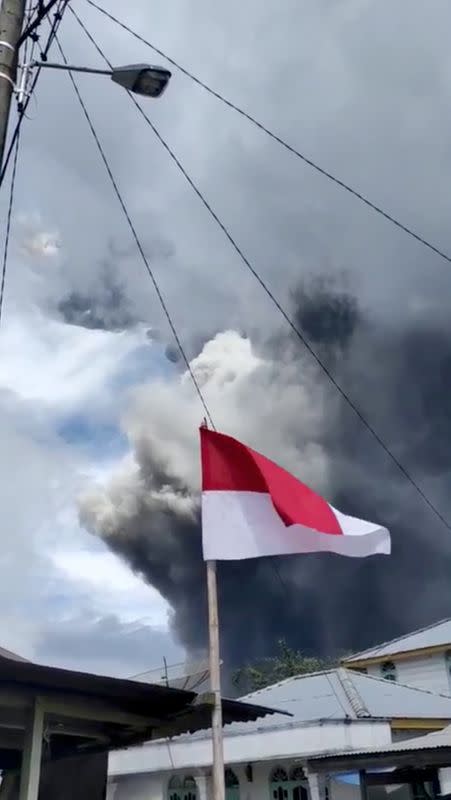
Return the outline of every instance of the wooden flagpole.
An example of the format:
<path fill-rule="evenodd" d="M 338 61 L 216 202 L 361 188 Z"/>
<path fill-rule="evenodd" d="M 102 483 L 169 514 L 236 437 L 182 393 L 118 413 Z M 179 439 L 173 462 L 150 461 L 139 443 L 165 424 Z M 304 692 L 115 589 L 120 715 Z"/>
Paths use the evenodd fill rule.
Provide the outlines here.
<path fill-rule="evenodd" d="M 221 690 L 220 657 L 217 582 L 216 561 L 206 561 L 207 575 L 208 608 L 209 628 L 209 654 L 211 690 L 214 697 L 214 703 L 212 713 L 213 777 L 213 800 L 225 800 L 224 756 L 223 747 L 222 709 Z"/>

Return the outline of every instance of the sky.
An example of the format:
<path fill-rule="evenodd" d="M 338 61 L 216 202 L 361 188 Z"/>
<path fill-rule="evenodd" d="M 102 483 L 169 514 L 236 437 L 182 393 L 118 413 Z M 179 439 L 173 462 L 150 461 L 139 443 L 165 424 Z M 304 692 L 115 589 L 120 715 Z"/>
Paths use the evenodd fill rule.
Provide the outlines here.
<path fill-rule="evenodd" d="M 0 343 L 0 492 L 3 548 L 0 563 L 2 645 L 38 661 L 126 676 L 184 658 L 187 645 L 167 595 L 145 582 L 86 522 L 83 497 L 140 464 L 141 425 L 167 433 L 172 459 L 184 459 L 179 475 L 195 486 L 195 453 L 180 422 L 195 427 L 203 414 L 185 378 L 166 323 L 66 75 L 43 71 L 23 132 Z M 341 0 L 208 3 L 204 0 L 177 0 L 171 4 L 130 0 L 122 11 L 106 0 L 103 6 L 302 151 L 445 250 L 450 250 L 449 211 L 451 54 L 447 43 L 451 12 L 444 0 L 427 7 L 420 1 L 391 3 L 389 9 L 374 0 Z M 326 275 L 345 282 L 388 338 L 430 309 L 438 325 L 446 316 L 451 279 L 449 266 L 325 179 L 174 69 L 171 83 L 160 101 L 142 101 L 144 108 L 280 300 L 289 308 L 299 283 Z M 289 426 L 269 424 L 295 408 L 315 431 L 322 388 L 297 405 L 290 393 L 282 403 L 276 391 L 251 395 L 244 378 L 263 364 L 268 343 L 285 334 L 281 319 L 121 89 L 104 77 L 80 76 L 78 82 L 188 353 L 207 382 L 213 376 L 212 398 L 231 434 L 251 435 L 253 445 L 266 444 L 270 455 L 284 455 L 287 467 L 297 464 Z M 72 2 L 113 63 L 164 61 L 81 0 Z M 68 12 L 61 26 L 61 42 L 69 62 L 100 67 L 98 55 Z M 308 477 L 327 491 L 329 466 L 319 446 L 309 441 Z M 252 423 L 256 408 L 265 408 L 258 417 L 266 432 Z M 4 219 L 7 196 L 2 192 L 0 211 Z M 172 422 L 180 438 L 171 440 Z"/>

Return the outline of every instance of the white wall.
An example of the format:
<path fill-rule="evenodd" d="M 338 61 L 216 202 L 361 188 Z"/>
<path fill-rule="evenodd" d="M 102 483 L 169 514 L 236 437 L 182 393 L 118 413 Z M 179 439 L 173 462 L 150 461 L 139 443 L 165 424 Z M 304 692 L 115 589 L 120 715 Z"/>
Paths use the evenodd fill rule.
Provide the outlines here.
<path fill-rule="evenodd" d="M 330 720 L 320 723 L 258 731 L 247 734 L 225 736 L 224 743 L 225 763 L 231 765 L 235 764 L 252 763 L 268 760 L 298 757 L 347 748 L 357 749 L 387 744 L 391 742 L 391 731 L 389 723 L 364 720 L 355 720 L 347 722 Z M 177 738 L 171 741 L 157 741 L 135 748 L 110 754 L 109 765 L 110 776 L 137 774 L 147 772 L 167 772 L 188 768 L 199 768 L 210 766 L 212 758 L 210 737 L 206 736 L 200 737 L 195 735 Z"/>
<path fill-rule="evenodd" d="M 445 659 L 445 655 L 442 653 L 428 656 L 416 657 L 396 662 L 397 680 L 398 682 L 418 688 L 441 694 L 451 695 L 451 683 Z M 367 674 L 374 677 L 382 678 L 381 665 L 372 665 L 367 668 Z"/>
<path fill-rule="evenodd" d="M 329 779 L 329 795 L 332 800 L 360 800 L 361 795 L 360 792 L 360 786 L 337 781 L 333 779 Z"/>
<path fill-rule="evenodd" d="M 107 800 L 168 800 L 168 784 L 172 773 L 161 773 L 157 775 L 124 776 L 112 780 L 108 788 Z M 253 782 L 248 782 L 245 772 L 245 765 L 235 765 L 234 770 L 240 782 L 240 800 L 271 800 L 270 781 L 271 772 L 275 766 L 285 767 L 288 772 L 295 762 L 288 760 L 261 762 L 253 765 Z M 332 780 L 329 783 L 329 795 L 332 800 L 360 800 L 360 792 L 359 787 L 345 784 Z M 211 800 L 211 780 L 202 769 L 198 774 L 193 773 L 198 785 L 198 800 Z M 303 784 L 308 790 L 308 781 Z"/>
<path fill-rule="evenodd" d="M 240 782 L 240 800 L 270 800 L 269 777 L 274 766 L 302 766 L 302 758 L 308 755 L 346 748 L 356 749 L 389 744 L 391 740 L 391 730 L 388 722 L 363 721 L 332 721 L 242 735 L 226 736 L 224 741 L 225 753 L 225 763 L 234 769 Z M 154 742 L 144 746 L 110 754 L 110 781 L 108 800 L 167 800 L 167 788 L 170 777 L 175 773 L 192 775 L 198 784 L 198 800 L 208 800 L 211 796 L 208 777 L 211 767 L 211 739 L 192 736 L 177 739 L 170 742 Z M 331 800 L 354 800 L 358 796 L 352 787 L 337 785 L 331 793 Z M 245 769 L 248 763 L 252 763 L 253 779 L 251 783 L 246 780 Z"/>
<path fill-rule="evenodd" d="M 128 776 L 126 780 L 120 780 L 109 784 L 107 795 L 107 800 L 167 800 L 167 782 L 164 775 L 142 775 Z"/>
<path fill-rule="evenodd" d="M 451 768 L 445 768 L 439 770 L 439 778 L 441 790 L 441 794 L 446 794 L 451 793 Z"/>

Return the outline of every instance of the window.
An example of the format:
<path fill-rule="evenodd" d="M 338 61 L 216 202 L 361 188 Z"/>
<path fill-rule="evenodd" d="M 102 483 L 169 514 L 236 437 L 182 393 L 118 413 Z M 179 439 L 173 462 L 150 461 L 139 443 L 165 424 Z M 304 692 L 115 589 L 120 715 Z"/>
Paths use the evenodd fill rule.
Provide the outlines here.
<path fill-rule="evenodd" d="M 271 775 L 271 782 L 279 783 L 280 782 L 284 782 L 288 781 L 288 775 L 285 769 L 280 767 L 276 767 L 273 771 Z"/>
<path fill-rule="evenodd" d="M 389 681 L 396 682 L 397 678 L 396 669 L 396 665 L 391 661 L 385 661 L 381 666 L 381 672 L 382 678 Z"/>
<path fill-rule="evenodd" d="M 180 778 L 177 776 L 173 776 L 170 780 L 168 786 L 168 794 L 169 800 L 182 800 L 182 784 Z"/>
<path fill-rule="evenodd" d="M 239 786 L 239 782 L 237 777 L 233 770 L 229 768 L 225 768 L 225 784 L 226 788 L 230 788 Z"/>
<path fill-rule="evenodd" d="M 195 781 L 192 776 L 185 776 L 183 783 L 183 800 L 197 800 L 197 786 Z"/>
<path fill-rule="evenodd" d="M 292 793 L 292 800 L 308 800 L 308 793 L 306 787 L 302 785 L 298 785 L 293 788 Z"/>
<path fill-rule="evenodd" d="M 288 775 L 285 769 L 278 767 L 273 770 L 270 778 L 271 790 L 271 800 L 292 800 L 289 798 L 288 779 Z"/>
<path fill-rule="evenodd" d="M 451 650 L 448 650 L 445 654 L 445 659 L 447 671 L 450 682 L 451 682 Z"/>
<path fill-rule="evenodd" d="M 168 784 L 168 800 L 197 800 L 197 786 L 193 777 L 188 775 L 183 777 L 183 780 L 180 776 L 174 775 L 171 778 Z"/>
<path fill-rule="evenodd" d="M 290 770 L 289 775 L 284 768 L 280 767 L 275 768 L 271 774 L 270 779 L 270 800 L 308 800 L 308 791 L 306 787 L 306 780 L 303 768 L 299 766 L 295 766 Z"/>
<path fill-rule="evenodd" d="M 308 793 L 306 788 L 304 784 L 306 779 L 305 778 L 304 770 L 300 767 L 294 767 L 290 772 L 291 794 L 292 800 L 308 800 Z"/>
<path fill-rule="evenodd" d="M 230 768 L 226 768 L 225 771 L 226 800 L 239 800 L 240 794 L 239 781 L 234 771 Z"/>

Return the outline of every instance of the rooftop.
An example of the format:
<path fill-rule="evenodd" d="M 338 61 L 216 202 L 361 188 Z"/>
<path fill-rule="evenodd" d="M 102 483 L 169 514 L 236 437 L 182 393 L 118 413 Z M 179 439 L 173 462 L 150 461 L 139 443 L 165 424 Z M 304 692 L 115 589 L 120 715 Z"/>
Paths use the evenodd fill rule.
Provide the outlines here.
<path fill-rule="evenodd" d="M 13 652 L 2 647 L 0 647 L 0 657 L 6 658 L 15 661 L 23 662 L 27 662 L 27 659 L 26 659 L 19 655 Z"/>
<path fill-rule="evenodd" d="M 362 651 L 344 659 L 342 663 L 345 665 L 351 665 L 355 662 L 361 662 L 367 660 L 394 656 L 398 654 L 434 647 L 451 647 L 451 618 L 448 618 L 421 629 L 412 632 L 392 640 Z"/>
<path fill-rule="evenodd" d="M 442 730 L 406 740 L 376 747 L 338 750 L 315 756 L 310 760 L 310 767 L 317 772 L 332 769 L 358 769 L 363 762 L 367 768 L 382 766 L 421 766 L 435 764 L 444 764 L 448 766 L 451 753 L 451 725 Z"/>
<path fill-rule="evenodd" d="M 342 748 L 351 743 L 354 748 L 365 742 L 370 745 L 380 741 L 383 747 L 390 746 L 390 724 L 395 720 L 426 720 L 426 725 L 432 725 L 429 721 L 438 719 L 444 727 L 451 721 L 451 698 L 365 675 L 354 671 L 340 668 L 293 677 L 241 698 L 247 704 L 268 704 L 272 707 L 292 714 L 291 718 L 276 712 L 271 717 L 227 724 L 224 728 L 224 745 L 229 764 L 283 756 L 289 742 L 298 754 L 342 753 Z M 203 766 L 211 763 L 210 731 L 204 729 L 189 735 L 181 735 L 172 739 L 170 752 L 166 740 L 148 742 L 143 746 L 115 754 L 110 763 L 110 774 L 122 776 L 147 772 L 173 771 L 174 767 Z"/>
<path fill-rule="evenodd" d="M 125 747 L 162 736 L 171 736 L 210 727 L 212 699 L 211 695 L 150 684 L 39 665 L 20 659 L 4 650 L 0 652 L 0 769 L 14 768 L 19 763 L 32 710 L 38 704 L 44 713 L 51 759 L 71 754 L 86 753 Z M 226 723 L 255 720 L 262 714 L 273 712 L 258 705 L 223 698 L 223 716 Z"/>
<path fill-rule="evenodd" d="M 257 703 L 291 714 L 291 718 L 277 712 L 268 717 L 246 722 L 237 722 L 224 726 L 224 736 L 268 731 L 277 728 L 294 727 L 320 721 L 422 719 L 438 719 L 451 720 L 451 697 L 441 695 L 341 668 L 290 678 L 245 696 L 241 700 L 247 704 Z M 201 731 L 193 735 L 199 739 L 207 734 Z"/>

